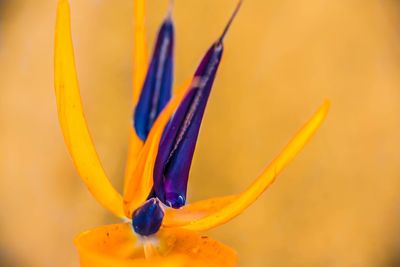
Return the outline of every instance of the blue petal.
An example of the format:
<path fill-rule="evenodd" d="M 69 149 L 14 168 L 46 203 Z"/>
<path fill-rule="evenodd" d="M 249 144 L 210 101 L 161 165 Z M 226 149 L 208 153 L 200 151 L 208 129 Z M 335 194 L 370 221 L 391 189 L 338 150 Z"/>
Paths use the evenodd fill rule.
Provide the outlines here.
<path fill-rule="evenodd" d="M 153 55 L 147 74 L 141 93 L 139 100 L 134 113 L 134 127 L 137 134 L 141 140 L 145 141 L 152 127 L 154 122 L 171 97 L 172 86 L 173 82 L 173 58 L 174 36 L 174 28 L 171 17 L 169 15 L 163 23 L 160 29 L 158 36 L 157 41 Z"/>
<path fill-rule="evenodd" d="M 175 113 L 164 132 L 159 148 L 159 152 L 156 159 L 154 173 L 154 187 L 155 195 L 165 204 L 174 208 L 178 208 L 184 205 L 186 201 L 187 184 L 189 172 L 201 123 L 209 96 L 222 55 L 223 51 L 223 46 L 221 41 L 219 40 L 210 48 L 202 60 L 195 74 L 192 87 L 187 94 Z"/>
<path fill-rule="evenodd" d="M 152 198 L 147 201 L 133 213 L 132 220 L 132 225 L 135 232 L 143 236 L 148 236 L 153 234 L 157 232 L 161 226 L 164 217 L 164 213 L 162 209 L 158 200 L 154 198 Z"/>

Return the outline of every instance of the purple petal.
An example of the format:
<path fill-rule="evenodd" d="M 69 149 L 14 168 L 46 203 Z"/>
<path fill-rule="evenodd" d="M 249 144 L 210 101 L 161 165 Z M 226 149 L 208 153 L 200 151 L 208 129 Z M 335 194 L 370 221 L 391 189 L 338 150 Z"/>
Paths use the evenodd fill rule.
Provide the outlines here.
<path fill-rule="evenodd" d="M 154 198 L 152 198 L 147 201 L 133 213 L 132 220 L 132 225 L 135 232 L 143 236 L 148 236 L 153 234 L 157 232 L 161 226 L 162 221 L 164 217 L 164 213 L 162 209 L 158 200 Z"/>
<path fill-rule="evenodd" d="M 178 208 L 184 205 L 186 201 L 187 184 L 189 172 L 202 119 L 219 64 L 223 53 L 223 45 L 220 40 L 212 45 L 202 60 L 195 74 L 193 86 L 187 94 L 175 113 L 164 132 L 159 148 L 159 152 L 156 159 L 154 173 L 154 187 L 155 195 L 166 205 Z"/>
<path fill-rule="evenodd" d="M 160 29 L 158 36 L 157 41 L 153 55 L 147 74 L 141 93 L 139 100 L 134 113 L 134 127 L 137 134 L 141 140 L 145 141 L 154 122 L 171 97 L 171 93 L 173 80 L 173 58 L 174 36 L 174 28 L 171 17 L 169 15 L 163 23 Z"/>

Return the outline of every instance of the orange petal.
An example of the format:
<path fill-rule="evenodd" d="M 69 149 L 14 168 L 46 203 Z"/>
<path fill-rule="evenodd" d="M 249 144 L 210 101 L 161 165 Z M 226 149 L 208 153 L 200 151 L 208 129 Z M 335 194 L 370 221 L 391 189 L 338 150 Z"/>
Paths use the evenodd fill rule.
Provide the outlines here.
<path fill-rule="evenodd" d="M 179 209 L 169 208 L 165 209 L 165 216 L 163 222 L 163 227 L 175 227 L 182 226 L 186 225 L 192 221 L 198 220 L 207 216 L 217 211 L 226 206 L 234 201 L 237 197 L 238 196 L 234 195 L 229 196 L 209 199 L 192 203 L 185 206 Z"/>
<path fill-rule="evenodd" d="M 132 267 L 136 266 L 145 267 L 163 266 L 180 267 L 201 267 L 205 266 L 216 267 L 228 267 L 236 265 L 237 258 L 236 254 L 233 250 L 219 242 L 195 232 L 181 229 L 161 229 L 155 236 L 148 238 L 138 238 L 133 232 L 130 224 L 113 225 L 103 226 L 81 234 L 74 240 L 80 256 L 81 267 Z M 147 253 L 151 250 L 153 256 L 145 255 L 144 251 L 146 248 Z"/>
<path fill-rule="evenodd" d="M 144 143 L 137 135 L 135 131 L 131 125 L 131 129 L 129 131 L 129 140 L 128 151 L 125 169 L 124 178 L 124 187 L 125 189 L 128 185 L 129 181 L 136 167 L 140 153 L 143 148 Z"/>
<path fill-rule="evenodd" d="M 67 0 L 60 0 L 58 4 L 57 19 L 55 39 L 55 89 L 57 101 L 59 120 L 65 141 L 79 174 L 89 190 L 99 203 L 119 217 L 124 217 L 122 206 L 122 197 L 114 188 L 107 177 L 101 164 L 90 136 L 84 116 L 83 112 L 75 66 L 72 41 L 71 37 L 69 4 Z"/>
<path fill-rule="evenodd" d="M 160 114 L 153 126 L 151 130 L 144 146 L 139 156 L 136 167 L 126 185 L 124 193 L 124 208 L 126 217 L 130 217 L 134 210 L 146 200 L 153 186 L 153 172 L 155 160 L 158 152 L 159 143 L 161 139 L 164 129 L 170 118 L 186 94 L 186 90 L 190 88 L 189 83 L 186 83 L 182 88 L 177 90 L 177 94 L 172 99 Z"/>
<path fill-rule="evenodd" d="M 227 222 L 238 215 L 250 205 L 266 190 L 268 186 L 272 184 L 276 177 L 284 168 L 301 150 L 307 142 L 308 142 L 324 120 L 329 110 L 329 102 L 325 101 L 315 114 L 295 136 L 278 156 L 253 183 L 248 189 L 238 195 L 234 196 L 211 199 L 189 205 L 178 210 L 167 210 L 163 223 L 163 227 L 181 227 L 187 229 L 198 231 L 207 230 Z"/>
<path fill-rule="evenodd" d="M 135 106 L 139 98 L 147 71 L 148 66 L 145 21 L 145 0 L 134 0 L 134 33 L 133 40 L 134 38 L 133 59 L 133 71 L 132 78 L 133 82 L 132 103 Z M 135 167 L 139 153 L 143 146 L 143 143 L 131 126 L 130 133 L 130 141 L 129 143 L 127 161 L 125 171 L 125 187 Z"/>

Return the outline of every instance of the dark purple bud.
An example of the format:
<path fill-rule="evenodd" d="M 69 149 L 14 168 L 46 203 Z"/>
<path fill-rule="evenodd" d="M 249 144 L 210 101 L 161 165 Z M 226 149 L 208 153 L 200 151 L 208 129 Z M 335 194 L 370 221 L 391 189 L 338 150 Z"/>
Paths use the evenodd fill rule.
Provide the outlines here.
<path fill-rule="evenodd" d="M 171 97 L 172 86 L 173 82 L 173 58 L 174 36 L 174 28 L 171 16 L 168 14 L 160 29 L 150 65 L 147 74 L 141 93 L 138 103 L 134 112 L 134 127 L 137 134 L 141 140 L 145 141 L 152 127 L 154 122 Z"/>
<path fill-rule="evenodd" d="M 155 164 L 154 171 L 154 193 L 162 202 L 168 206 L 175 208 L 182 207 L 186 202 L 187 185 L 189 172 L 198 136 L 201 123 L 207 103 L 223 53 L 223 40 L 240 6 L 240 1 L 235 11 L 224 30 L 221 36 L 211 47 L 203 58 L 195 73 L 192 86 L 171 119 L 163 134 Z"/>
<path fill-rule="evenodd" d="M 175 113 L 164 132 L 160 145 L 155 165 L 154 176 L 154 189 L 157 197 L 167 205 L 178 208 L 184 205 L 186 201 L 186 192 L 189 172 L 196 143 L 201 123 L 207 102 L 214 80 L 222 56 L 223 48 L 222 43 L 216 42 L 208 51 L 198 68 L 195 75 L 195 83 L 182 102 Z"/>
<path fill-rule="evenodd" d="M 132 218 L 132 225 L 135 232 L 140 235 L 144 236 L 148 236 L 157 233 L 160 227 L 161 227 L 162 221 L 164 217 L 164 213 L 161 207 L 160 208 L 160 203 L 158 199 L 152 198 L 147 201 L 133 213 Z"/>

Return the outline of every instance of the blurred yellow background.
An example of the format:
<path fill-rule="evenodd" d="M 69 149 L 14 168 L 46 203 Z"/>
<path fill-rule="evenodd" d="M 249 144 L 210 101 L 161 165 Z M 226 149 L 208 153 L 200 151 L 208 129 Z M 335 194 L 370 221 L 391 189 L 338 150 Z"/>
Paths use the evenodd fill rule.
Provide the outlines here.
<path fill-rule="evenodd" d="M 332 108 L 327 120 L 314 139 L 262 197 L 238 218 L 208 234 L 236 249 L 239 255 L 239 266 L 259 267 L 264 266 L 364 266 L 400 266 L 400 49 L 399 28 L 400 16 L 398 2 L 393 0 L 245 0 L 243 7 L 226 40 L 226 50 L 205 116 L 191 172 L 189 195 L 191 200 L 238 192 L 246 187 L 278 152 L 325 98 L 331 99 Z M 9 267 L 78 266 L 78 259 L 72 242 L 75 235 L 85 230 L 118 220 L 96 203 L 77 176 L 64 144 L 58 125 L 53 87 L 53 42 L 56 0 L 0 0 L 0 266 Z M 132 1 L 71 0 L 73 32 L 77 64 L 85 110 L 96 146 L 106 170 L 117 188 L 121 188 L 132 108 L 130 102 L 132 42 Z M 235 0 L 176 0 L 174 13 L 177 37 L 176 56 L 176 81 L 178 85 L 191 76 L 205 51 L 220 33 L 235 4 Z M 148 0 L 148 35 L 151 47 L 159 25 L 166 11 L 167 0 Z"/>

